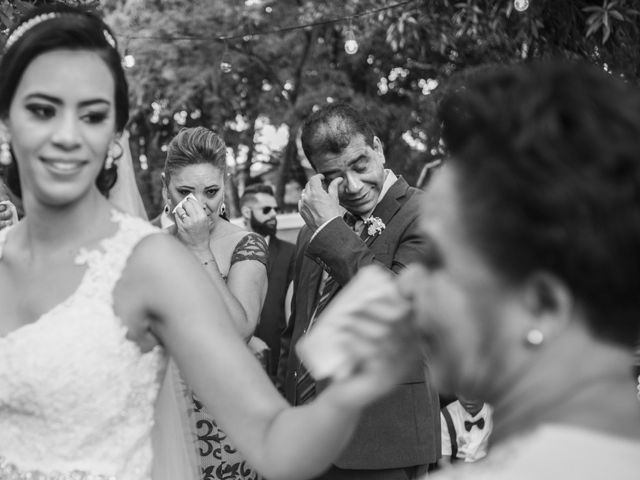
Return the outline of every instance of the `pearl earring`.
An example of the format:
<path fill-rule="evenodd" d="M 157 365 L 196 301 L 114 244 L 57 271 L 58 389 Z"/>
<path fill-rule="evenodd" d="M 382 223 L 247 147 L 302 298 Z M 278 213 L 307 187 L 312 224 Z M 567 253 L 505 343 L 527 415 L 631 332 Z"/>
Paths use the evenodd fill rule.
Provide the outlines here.
<path fill-rule="evenodd" d="M 544 335 L 542 331 L 538 329 L 531 329 L 526 336 L 526 343 L 531 346 L 536 347 L 540 345 L 544 342 Z"/>
<path fill-rule="evenodd" d="M 12 154 L 11 153 L 10 146 L 9 142 L 5 140 L 0 143 L 0 165 L 7 166 L 11 164 L 13 160 Z"/>

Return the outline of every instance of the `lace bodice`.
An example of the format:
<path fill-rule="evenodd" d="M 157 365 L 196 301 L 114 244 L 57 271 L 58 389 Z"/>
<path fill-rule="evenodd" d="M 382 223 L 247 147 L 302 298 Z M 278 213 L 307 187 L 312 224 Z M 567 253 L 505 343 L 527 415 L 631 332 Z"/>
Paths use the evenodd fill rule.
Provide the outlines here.
<path fill-rule="evenodd" d="M 141 352 L 138 345 L 126 338 L 126 328 L 113 311 L 112 292 L 135 245 L 144 237 L 159 230 L 142 220 L 114 211 L 111 217 L 119 226 L 116 234 L 102 242 L 100 250 L 81 250 L 75 262 L 87 267 L 80 285 L 71 296 L 35 321 L 0 338 L 0 479 L 98 479 L 137 480 L 150 479 L 152 453 L 150 433 L 153 425 L 154 406 L 166 361 L 164 350 L 159 346 L 146 353 Z M 6 235 L 6 230 L 0 233 L 0 262 Z"/>

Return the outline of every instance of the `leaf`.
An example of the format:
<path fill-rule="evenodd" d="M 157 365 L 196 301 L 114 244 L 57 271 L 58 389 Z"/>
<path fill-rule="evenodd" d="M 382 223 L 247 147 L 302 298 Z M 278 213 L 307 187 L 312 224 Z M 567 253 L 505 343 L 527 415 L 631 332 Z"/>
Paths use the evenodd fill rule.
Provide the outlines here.
<path fill-rule="evenodd" d="M 617 20 L 622 21 L 624 21 L 624 16 L 619 12 L 615 10 L 611 10 L 610 12 L 609 10 L 609 15 Z"/>
<path fill-rule="evenodd" d="M 584 35 L 588 38 L 589 37 L 596 32 L 600 28 L 601 24 L 593 22 L 592 23 L 587 30 L 586 35 Z"/>
<path fill-rule="evenodd" d="M 605 44 L 609 38 L 611 33 L 611 29 L 608 23 L 608 22 L 604 24 L 603 33 L 603 39 L 602 43 Z"/>

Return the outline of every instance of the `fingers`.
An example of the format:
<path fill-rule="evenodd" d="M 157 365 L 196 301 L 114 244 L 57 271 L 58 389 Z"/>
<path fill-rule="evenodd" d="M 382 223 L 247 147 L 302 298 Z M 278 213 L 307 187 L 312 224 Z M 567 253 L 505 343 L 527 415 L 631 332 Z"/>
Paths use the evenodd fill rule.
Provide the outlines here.
<path fill-rule="evenodd" d="M 183 224 L 186 222 L 193 223 L 198 223 L 207 219 L 206 211 L 197 199 L 191 194 L 182 199 L 174 209 L 174 217 Z"/>
<path fill-rule="evenodd" d="M 187 213 L 182 207 L 175 210 L 174 218 L 178 223 L 183 224 L 187 217 Z"/>
<path fill-rule="evenodd" d="M 308 190 L 310 192 L 321 191 L 325 191 L 323 183 L 324 179 L 324 174 L 316 174 L 309 178 L 307 185 L 305 186 L 305 190 Z"/>
<path fill-rule="evenodd" d="M 410 322 L 411 303 L 399 293 L 393 277 L 390 273 L 381 267 L 365 267 L 329 304 L 313 328 L 296 347 L 301 358 L 315 377 L 335 377 L 338 372 L 344 373 L 345 365 L 349 365 L 353 368 L 355 364 L 369 361 L 371 356 L 381 355 L 388 357 L 384 352 L 392 352 L 406 347 L 402 344 L 412 336 L 417 336 L 411 331 L 409 335 L 406 327 L 400 324 Z"/>
<path fill-rule="evenodd" d="M 182 205 L 183 210 L 189 217 L 194 218 L 198 218 L 204 215 L 204 209 L 197 199 L 190 197 L 186 197 L 186 201 Z"/>
<path fill-rule="evenodd" d="M 338 198 L 338 191 L 339 185 L 343 182 L 343 178 L 342 177 L 338 177 L 331 181 L 331 182 L 328 187 L 328 194 L 337 200 Z"/>

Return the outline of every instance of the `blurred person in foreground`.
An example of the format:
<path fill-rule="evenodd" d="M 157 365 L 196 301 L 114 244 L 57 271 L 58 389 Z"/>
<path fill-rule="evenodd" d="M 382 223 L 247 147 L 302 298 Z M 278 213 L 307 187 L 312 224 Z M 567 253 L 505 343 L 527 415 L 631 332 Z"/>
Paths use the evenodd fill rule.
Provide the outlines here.
<path fill-rule="evenodd" d="M 432 178 L 422 202 L 421 230 L 432 246 L 419 265 L 411 266 L 397 279 L 404 296 L 411 304 L 430 358 L 431 370 L 441 390 L 487 401 L 494 407 L 493 445 L 485 461 L 443 469 L 440 478 L 472 479 L 637 479 L 640 471 L 640 408 L 632 377 L 633 347 L 638 338 L 640 312 L 640 92 L 596 67 L 564 62 L 500 68 L 490 72 L 482 72 L 448 95 L 439 108 L 447 154 L 446 163 Z M 359 308 L 359 316 L 379 317 L 378 309 L 355 305 L 369 286 L 358 287 L 363 279 L 355 278 L 348 295 L 336 300 L 332 315 Z"/>
<path fill-rule="evenodd" d="M 280 338 L 290 311 L 290 295 L 294 272 L 295 258 L 295 246 L 277 237 L 277 220 L 278 206 L 271 186 L 264 184 L 254 184 L 247 186 L 240 199 L 240 206 L 245 228 L 250 231 L 262 235 L 268 245 L 268 257 L 267 270 L 268 284 L 266 296 L 252 342 L 257 344 L 256 340 L 261 340 L 265 346 L 264 355 L 267 371 L 271 377 L 275 379 L 277 371 L 280 349 Z"/>
<path fill-rule="evenodd" d="M 302 193 L 299 208 L 305 223 L 298 236 L 292 314 L 282 339 L 279 378 L 288 400 L 295 405 L 304 404 L 319 395 L 326 386 L 326 382 L 315 380 L 296 352 L 290 348 L 323 325 L 318 313 L 331 304 L 336 294 L 363 268 L 376 264 L 389 275 L 399 274 L 409 264 L 426 255 L 427 245 L 417 229 L 421 191 L 409 186 L 405 180 L 386 168 L 382 144 L 362 114 L 345 104 L 330 104 L 312 114 L 303 125 L 301 140 L 305 154 L 318 173 L 310 178 Z M 411 371 L 390 394 L 366 410 L 359 421 L 354 437 L 332 467 L 319 478 L 323 480 L 355 479 L 372 480 L 410 479 L 421 477 L 440 455 L 440 425 L 438 396 L 425 372 L 425 363 L 418 358 Z M 326 348 L 337 342 L 334 336 L 326 338 Z"/>

